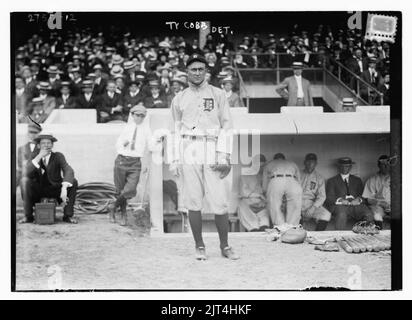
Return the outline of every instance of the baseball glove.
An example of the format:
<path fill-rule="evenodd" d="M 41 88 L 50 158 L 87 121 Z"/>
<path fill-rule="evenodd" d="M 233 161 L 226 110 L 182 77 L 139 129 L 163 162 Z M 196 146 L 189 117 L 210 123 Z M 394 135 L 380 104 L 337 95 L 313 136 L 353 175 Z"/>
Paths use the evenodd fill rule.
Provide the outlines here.
<path fill-rule="evenodd" d="M 305 241 L 307 234 L 306 230 L 305 230 L 301 227 L 297 227 L 295 228 L 291 228 L 282 233 L 281 237 L 281 241 L 285 243 L 293 244 L 297 244 L 302 243 Z"/>
<path fill-rule="evenodd" d="M 355 224 L 352 229 L 353 232 L 361 234 L 378 234 L 380 228 L 373 223 L 374 222 L 360 221 Z"/>
<path fill-rule="evenodd" d="M 214 164 L 216 165 L 211 165 L 212 170 L 220 172 L 220 176 L 219 174 L 220 179 L 222 179 L 226 177 L 229 173 L 231 169 L 231 165 L 229 164 Z"/>

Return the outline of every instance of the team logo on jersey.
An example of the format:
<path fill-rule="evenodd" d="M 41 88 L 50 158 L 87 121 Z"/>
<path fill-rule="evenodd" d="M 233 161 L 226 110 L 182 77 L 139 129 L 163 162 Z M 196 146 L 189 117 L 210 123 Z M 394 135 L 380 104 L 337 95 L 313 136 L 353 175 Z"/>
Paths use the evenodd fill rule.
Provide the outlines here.
<path fill-rule="evenodd" d="M 211 98 L 203 98 L 203 103 L 204 111 L 209 111 L 209 112 L 214 109 L 214 100 Z"/>
<path fill-rule="evenodd" d="M 316 182 L 311 181 L 310 186 L 310 190 L 314 190 L 316 187 Z"/>

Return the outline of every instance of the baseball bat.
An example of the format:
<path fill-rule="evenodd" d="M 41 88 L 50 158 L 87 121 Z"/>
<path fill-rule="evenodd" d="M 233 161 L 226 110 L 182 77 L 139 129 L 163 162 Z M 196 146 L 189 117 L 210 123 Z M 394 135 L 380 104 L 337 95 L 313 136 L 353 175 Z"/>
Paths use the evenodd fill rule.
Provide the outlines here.
<path fill-rule="evenodd" d="M 338 243 L 342 248 L 345 252 L 349 253 L 353 253 L 353 249 L 352 248 L 345 240 L 341 239 L 336 241 L 338 242 Z"/>
<path fill-rule="evenodd" d="M 372 246 L 373 250 L 375 252 L 383 250 L 384 246 L 383 248 L 382 243 L 377 242 L 372 236 L 364 235 L 359 236 L 367 243 Z"/>
<path fill-rule="evenodd" d="M 350 237 L 343 237 L 343 241 L 344 239 L 351 247 L 353 252 L 355 253 L 359 253 L 361 251 L 357 243 L 353 242 Z"/>
<path fill-rule="evenodd" d="M 367 250 L 365 244 L 357 237 L 359 236 L 353 236 L 352 238 L 352 242 L 353 241 L 357 243 L 359 247 L 361 252 L 366 252 Z"/>

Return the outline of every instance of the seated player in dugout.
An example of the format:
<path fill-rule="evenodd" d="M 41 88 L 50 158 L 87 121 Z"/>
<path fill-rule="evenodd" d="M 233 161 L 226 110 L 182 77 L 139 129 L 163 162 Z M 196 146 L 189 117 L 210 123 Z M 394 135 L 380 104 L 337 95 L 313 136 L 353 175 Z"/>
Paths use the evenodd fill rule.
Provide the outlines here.
<path fill-rule="evenodd" d="M 350 172 L 354 163 L 351 158 L 347 157 L 339 158 L 337 164 L 339 173 L 327 181 L 326 188 L 326 208 L 333 214 L 335 221 L 335 228 L 338 230 L 343 230 L 348 229 L 347 223 L 349 218 L 350 218 L 356 222 L 361 221 L 373 222 L 373 215 L 369 208 L 366 205 L 362 197 L 363 189 L 363 184 L 361 179 L 354 175 L 350 174 Z"/>
<path fill-rule="evenodd" d="M 65 156 L 61 153 L 52 151 L 54 144 L 58 140 L 51 134 L 42 133 L 34 141 L 39 144 L 40 149 L 37 154 L 32 160 L 27 162 L 26 167 L 26 175 L 22 180 L 24 187 L 24 206 L 25 218 L 20 221 L 22 223 L 30 223 L 34 221 L 33 212 L 34 205 L 42 200 L 42 198 L 48 198 L 55 199 L 58 204 L 62 204 L 64 207 L 63 221 L 69 223 L 77 223 L 77 220 L 73 217 L 74 211 L 73 209 L 78 185 L 77 181 L 74 176 L 74 171 L 70 165 L 66 161 Z"/>
<path fill-rule="evenodd" d="M 326 228 L 331 218 L 331 214 L 323 205 L 326 199 L 325 181 L 322 175 L 316 171 L 317 161 L 317 155 L 313 153 L 310 153 L 305 156 L 304 165 L 304 169 L 301 175 L 301 184 L 303 192 L 302 201 L 302 219 L 314 219 L 316 222 L 316 231 L 324 231 Z"/>
<path fill-rule="evenodd" d="M 391 209 L 391 202 L 390 181 L 391 183 L 389 157 L 386 155 L 381 155 L 378 160 L 378 165 L 379 171 L 368 179 L 365 184 L 365 187 L 362 195 L 366 200 L 369 207 L 372 212 L 375 221 L 375 225 L 381 229 L 383 228 L 383 218 L 390 215 Z"/>
<path fill-rule="evenodd" d="M 265 155 L 261 154 L 253 157 L 250 170 L 252 171 L 254 167 L 253 164 L 256 163 L 258 164 L 257 172 L 247 172 L 240 177 L 240 185 L 239 218 L 241 223 L 247 231 L 263 231 L 270 226 L 270 221 L 268 209 L 266 207 L 266 198 L 264 194 L 262 186 L 263 178 L 263 170 L 266 163 Z M 244 170 L 250 169 L 248 168 Z"/>
<path fill-rule="evenodd" d="M 285 156 L 281 153 L 276 153 L 272 161 L 268 162 L 264 169 L 263 176 L 263 189 L 266 195 L 271 219 L 274 226 L 281 226 L 285 225 L 298 226 L 301 219 L 302 195 L 302 188 L 300 184 L 300 174 L 298 166 L 294 162 L 286 160 Z M 283 199 L 285 199 L 286 205 L 286 214 L 283 212 L 282 207 Z"/>

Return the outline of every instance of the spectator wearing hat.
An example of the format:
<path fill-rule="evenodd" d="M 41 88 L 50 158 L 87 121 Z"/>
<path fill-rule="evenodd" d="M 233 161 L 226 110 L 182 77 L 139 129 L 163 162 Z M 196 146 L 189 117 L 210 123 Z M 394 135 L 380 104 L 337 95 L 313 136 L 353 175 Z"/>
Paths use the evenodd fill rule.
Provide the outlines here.
<path fill-rule="evenodd" d="M 127 88 L 125 85 L 124 76 L 121 74 L 117 74 L 119 75 L 115 75 L 113 78 L 116 84 L 116 93 L 120 94 L 123 98 L 127 92 Z"/>
<path fill-rule="evenodd" d="M 64 207 L 63 212 L 64 212 L 63 221 L 69 223 L 77 223 L 76 219 L 73 218 L 74 210 L 73 211 L 78 183 L 74 176 L 74 172 L 71 166 L 67 162 L 63 153 L 52 151 L 54 144 L 57 140 L 52 134 L 40 134 L 34 139 L 39 145 L 39 152 L 31 161 L 27 161 L 26 167 L 27 177 L 24 188 L 24 204 L 25 218 L 19 222 L 24 223 L 29 223 L 34 221 L 33 214 L 33 207 L 36 203 L 40 202 L 42 198 L 53 198 L 60 204 L 62 203 Z"/>
<path fill-rule="evenodd" d="M 130 82 L 129 85 L 127 93 L 124 96 L 124 100 L 123 117 L 124 121 L 127 121 L 129 115 L 130 109 L 134 106 L 144 102 L 145 97 L 142 90 L 142 80 L 138 81 L 138 79 L 135 80 Z"/>
<path fill-rule="evenodd" d="M 125 78 L 125 80 L 126 86 L 130 86 L 130 83 L 135 81 L 136 79 L 136 71 L 137 65 L 135 62 L 131 61 L 127 61 L 123 63 L 123 67 L 126 73 Z"/>
<path fill-rule="evenodd" d="M 367 63 L 367 59 L 363 57 L 363 52 L 361 48 L 355 48 L 354 51 L 353 55 L 349 58 L 347 60 L 345 64 L 348 68 L 348 69 L 354 73 L 358 76 L 362 76 L 360 75 L 368 68 Z M 355 77 L 351 77 L 345 81 L 349 81 L 351 89 L 357 90 L 356 79 Z"/>
<path fill-rule="evenodd" d="M 57 108 L 62 109 L 71 109 L 76 108 L 76 97 L 71 95 L 70 82 L 68 81 L 63 81 L 62 83 L 61 81 L 61 86 L 60 93 L 61 91 L 61 96 L 56 99 L 56 104 Z"/>
<path fill-rule="evenodd" d="M 376 58 L 372 57 L 368 59 L 368 68 L 362 72 L 361 77 L 362 80 L 367 83 L 376 88 L 381 82 L 381 75 L 376 69 Z M 376 94 L 375 91 L 373 91 L 363 83 L 361 83 L 360 90 L 361 97 L 366 101 L 372 104 L 374 99 L 376 98 Z"/>
<path fill-rule="evenodd" d="M 32 99 L 31 98 L 29 94 L 26 90 L 26 89 L 23 78 L 19 75 L 15 77 L 15 94 L 14 98 L 15 108 L 14 108 L 17 112 L 19 118 L 19 122 L 24 122 L 25 116 L 31 112 L 28 108 L 29 106 L 28 102 Z"/>
<path fill-rule="evenodd" d="M 23 145 L 18 147 L 17 154 L 17 167 L 16 182 L 16 186 L 20 186 L 22 199 L 24 200 L 25 196 L 24 195 L 24 187 L 26 183 L 25 179 L 27 179 L 27 174 L 25 169 L 27 162 L 32 160 L 39 152 L 39 147 L 35 140 L 39 134 L 42 130 L 41 126 L 40 126 L 32 122 L 28 124 L 28 131 L 27 138 L 28 142 Z"/>
<path fill-rule="evenodd" d="M 304 169 L 301 175 L 302 197 L 302 219 L 314 219 L 316 222 L 316 231 L 323 231 L 326 229 L 327 225 L 331 218 L 331 214 L 323 205 L 326 199 L 325 181 L 322 175 L 316 171 L 317 161 L 317 155 L 313 153 L 310 153 L 305 156 L 304 165 Z"/>
<path fill-rule="evenodd" d="M 37 81 L 39 80 L 40 66 L 40 62 L 36 59 L 32 59 L 30 62 L 30 69 L 32 76 L 33 79 Z"/>
<path fill-rule="evenodd" d="M 390 186 L 391 182 L 389 156 L 385 155 L 381 155 L 378 160 L 378 165 L 379 171 L 373 175 L 366 181 L 362 196 L 366 200 L 369 207 L 372 212 L 374 217 L 375 223 L 381 230 L 383 226 L 383 218 L 389 215 L 391 210 L 391 193 Z"/>
<path fill-rule="evenodd" d="M 234 92 L 233 91 L 234 81 L 231 77 L 227 77 L 222 80 L 222 86 L 224 90 L 226 96 L 228 100 L 230 108 L 231 107 L 242 107 L 243 105 L 241 100 L 238 94 Z"/>
<path fill-rule="evenodd" d="M 356 110 L 356 106 L 355 102 L 353 98 L 343 98 L 342 101 L 342 107 L 341 111 L 346 112 L 355 112 Z"/>
<path fill-rule="evenodd" d="M 162 88 L 161 92 L 167 95 L 169 93 L 171 85 L 170 80 L 170 74 L 171 70 L 169 66 L 165 65 L 167 66 L 162 66 L 159 71 L 160 71 L 160 80 L 159 80 L 161 88 Z"/>
<path fill-rule="evenodd" d="M 116 199 L 109 207 L 109 220 L 114 223 L 116 220 L 115 214 L 118 207 L 120 207 L 122 216 L 121 225 L 127 225 L 127 214 L 126 209 L 128 200 L 136 196 L 136 191 L 139 180 L 141 169 L 141 160 L 147 149 L 151 150 L 153 144 L 151 131 L 148 123 L 144 121 L 147 113 L 146 109 L 141 103 L 131 108 L 130 113 L 133 121 L 129 121 L 124 128 L 116 143 L 117 156 L 114 165 L 114 182 L 116 189 Z"/>
<path fill-rule="evenodd" d="M 147 108 L 166 108 L 168 107 L 166 99 L 166 97 L 160 93 L 160 84 L 158 80 L 153 80 L 149 82 L 150 91 L 150 95 L 146 96 L 144 100 L 144 106 Z"/>
<path fill-rule="evenodd" d="M 50 95 L 56 98 L 60 96 L 61 83 L 60 76 L 62 73 L 58 68 L 57 66 L 53 65 L 47 69 L 48 77 L 48 82 L 51 88 L 50 89 Z"/>
<path fill-rule="evenodd" d="M 93 66 L 94 74 L 94 84 L 93 91 L 96 96 L 101 95 L 105 92 L 107 85 L 107 80 L 103 78 L 103 68 L 101 64 L 97 64 Z"/>
<path fill-rule="evenodd" d="M 24 80 L 25 90 L 26 93 L 30 99 L 38 95 L 38 91 L 37 87 L 38 83 L 33 77 L 30 67 L 26 66 L 24 66 L 21 71 L 21 75 L 23 80 Z"/>
<path fill-rule="evenodd" d="M 350 219 L 356 222 L 365 220 L 370 222 L 373 221 L 373 215 L 369 208 L 366 205 L 362 196 L 364 187 L 361 179 L 354 175 L 350 174 L 350 172 L 354 163 L 351 158 L 347 157 L 338 159 L 338 174 L 327 181 L 326 188 L 326 207 L 332 214 L 335 220 L 335 226 L 336 230 L 345 230 L 348 228 L 347 223 L 349 219 Z"/>
<path fill-rule="evenodd" d="M 51 95 L 52 88 L 50 84 L 47 82 L 40 82 L 38 86 L 39 93 L 39 97 L 38 97 L 42 103 L 43 107 L 42 109 L 44 110 L 46 114 L 50 114 L 55 108 L 56 106 L 56 101 L 55 97 Z"/>
<path fill-rule="evenodd" d="M 377 88 L 383 95 L 383 104 L 386 105 L 390 105 L 390 74 L 388 73 L 384 73 L 383 76 L 383 83 L 379 84 Z M 374 105 L 375 104 L 380 104 L 380 101 L 375 101 Z M 380 97 L 377 97 L 377 100 L 380 100 Z"/>
<path fill-rule="evenodd" d="M 266 198 L 264 194 L 262 186 L 263 176 L 263 170 L 266 163 L 265 155 L 261 154 L 254 157 L 251 164 L 250 172 L 241 176 L 240 180 L 239 207 L 239 219 L 244 228 L 248 231 L 263 231 L 270 226 L 269 212 L 267 208 Z M 254 161 L 258 163 L 258 169 L 253 172 L 253 167 Z"/>
<path fill-rule="evenodd" d="M 82 93 L 77 97 L 76 98 L 76 104 L 77 108 L 86 109 L 97 109 L 97 105 L 99 101 L 99 97 L 94 94 L 93 90 L 93 86 L 94 84 L 92 80 L 84 80 L 82 83 Z"/>
<path fill-rule="evenodd" d="M 97 118 L 99 123 L 104 123 L 106 122 L 119 120 L 123 121 L 123 100 L 121 95 L 116 92 L 116 85 L 115 81 L 109 80 L 106 87 L 106 91 L 100 98 L 97 107 L 97 113 L 98 111 Z"/>
<path fill-rule="evenodd" d="M 294 62 L 292 65 L 294 74 L 293 76 L 285 78 L 275 91 L 284 98 L 288 100 L 287 106 L 314 106 L 313 102 L 310 82 L 302 77 L 303 62 Z"/>
<path fill-rule="evenodd" d="M 80 71 L 80 68 L 76 66 L 77 67 L 73 67 L 69 70 L 69 74 L 72 80 L 72 86 L 71 84 L 72 92 L 73 96 L 77 97 L 78 96 L 81 94 L 82 90 L 82 81 L 83 83 L 82 75 Z"/>
<path fill-rule="evenodd" d="M 170 107 L 171 105 L 171 103 L 174 97 L 185 88 L 185 82 L 181 79 L 176 77 L 171 80 L 171 89 L 167 95 L 167 106 Z"/>
<path fill-rule="evenodd" d="M 234 63 L 237 68 L 248 68 L 248 64 L 247 63 L 243 61 L 243 56 L 240 54 L 236 54 L 235 56 Z"/>

